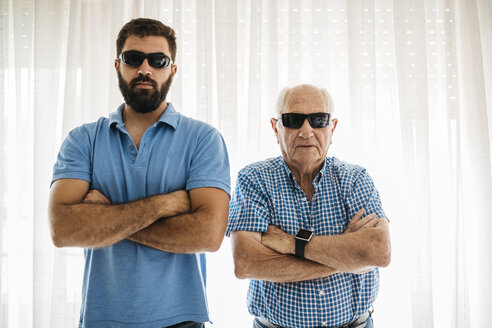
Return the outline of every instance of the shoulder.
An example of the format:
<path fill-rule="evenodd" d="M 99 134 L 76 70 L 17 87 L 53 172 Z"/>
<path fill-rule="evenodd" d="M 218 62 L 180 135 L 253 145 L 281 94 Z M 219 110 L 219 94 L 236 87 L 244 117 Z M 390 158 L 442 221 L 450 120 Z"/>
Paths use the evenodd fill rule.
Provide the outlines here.
<path fill-rule="evenodd" d="M 338 178 L 351 179 L 355 179 L 362 174 L 366 174 L 367 172 L 365 168 L 359 165 L 353 164 L 346 162 L 340 160 L 334 157 L 327 157 L 326 162 L 327 168 L 331 174 L 340 177 Z"/>
<path fill-rule="evenodd" d="M 210 124 L 206 122 L 202 121 L 180 114 L 180 118 L 179 122 L 178 129 L 182 129 L 188 133 L 198 136 L 205 136 L 209 134 L 213 134 L 216 133 L 220 134 L 218 130 Z"/>
<path fill-rule="evenodd" d="M 375 187 L 373 181 L 366 169 L 362 166 L 349 163 L 338 160 L 337 158 L 332 157 L 327 159 L 327 164 L 331 181 L 336 183 L 341 189 L 344 194 L 350 194 L 358 190 L 371 190 Z"/>
<path fill-rule="evenodd" d="M 279 173 L 280 169 L 284 170 L 282 166 L 283 157 L 279 156 L 280 157 L 271 158 L 261 161 L 256 162 L 249 164 L 240 170 L 238 174 L 238 178 L 243 177 L 255 177 L 259 178 L 262 177 L 266 178 L 270 177 Z"/>
<path fill-rule="evenodd" d="M 101 117 L 97 122 L 86 123 L 72 129 L 68 134 L 66 140 L 78 142 L 82 142 L 93 141 L 99 132 L 104 129 L 109 130 L 109 122 L 107 118 Z"/>

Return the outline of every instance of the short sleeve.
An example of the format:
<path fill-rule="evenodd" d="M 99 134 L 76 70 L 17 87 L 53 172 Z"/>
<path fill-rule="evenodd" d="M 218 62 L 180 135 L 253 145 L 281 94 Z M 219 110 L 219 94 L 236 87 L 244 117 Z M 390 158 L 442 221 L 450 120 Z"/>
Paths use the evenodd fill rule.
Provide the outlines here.
<path fill-rule="evenodd" d="M 87 181 L 91 184 L 91 173 L 92 169 L 91 160 L 91 146 L 89 132 L 83 127 L 78 127 L 70 132 L 64 141 L 60 149 L 53 171 L 52 183 L 57 180 L 66 178 L 75 179 L 79 179 Z"/>
<path fill-rule="evenodd" d="M 379 217 L 387 217 L 382 207 L 379 193 L 376 188 L 372 179 L 366 170 L 364 168 L 355 179 L 349 194 L 346 200 L 346 205 L 348 210 L 349 218 L 352 218 L 358 210 L 365 207 L 365 215 L 363 216 L 374 213 Z"/>
<path fill-rule="evenodd" d="M 258 178 L 249 171 L 244 172 L 242 170 L 238 175 L 236 186 L 230 204 L 228 225 L 226 235 L 229 236 L 232 231 L 257 231 L 262 232 L 266 231 L 271 221 L 271 212 L 267 195 Z"/>
<path fill-rule="evenodd" d="M 230 194 L 230 169 L 227 149 L 224 141 L 221 135 L 216 129 L 212 129 L 198 142 L 196 150 L 192 158 L 190 169 L 190 173 L 186 183 L 186 190 L 204 187 L 213 187 L 221 189 Z"/>

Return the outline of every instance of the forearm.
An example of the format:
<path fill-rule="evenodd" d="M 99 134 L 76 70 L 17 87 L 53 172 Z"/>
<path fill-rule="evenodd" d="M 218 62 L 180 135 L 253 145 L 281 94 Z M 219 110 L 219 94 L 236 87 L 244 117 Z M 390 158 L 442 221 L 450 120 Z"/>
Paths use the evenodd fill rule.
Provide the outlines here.
<path fill-rule="evenodd" d="M 290 282 L 317 279 L 330 276 L 338 271 L 324 265 L 290 255 L 286 254 L 281 254 L 262 245 L 260 241 L 259 233 L 239 231 L 235 231 L 231 237 L 234 251 L 235 275 L 241 279 L 252 279 L 265 280 L 275 282 Z M 250 237 L 255 236 L 255 238 Z"/>
<path fill-rule="evenodd" d="M 182 213 L 183 209 L 179 208 L 181 202 L 174 202 L 176 196 L 172 193 L 165 195 L 158 195 L 128 203 L 115 205 L 105 204 L 83 203 L 50 205 L 49 214 L 54 244 L 58 247 L 74 246 L 88 248 L 109 246 L 148 226 L 161 217 Z"/>
<path fill-rule="evenodd" d="M 306 258 L 319 263 L 333 267 L 341 271 L 356 273 L 366 271 L 372 267 L 384 267 L 389 264 L 391 251 L 389 236 L 386 226 L 380 225 L 373 228 L 363 230 L 351 233 L 331 236 L 316 236 L 306 245 L 305 254 Z"/>
<path fill-rule="evenodd" d="M 318 236 L 314 236 L 306 246 L 304 254 L 305 258 L 343 272 L 357 273 L 366 272 L 376 266 L 384 267 L 389 264 L 391 253 L 388 226 L 386 220 L 382 219 L 373 227 L 362 229 L 358 231 L 338 235 Z M 262 235 L 262 243 L 267 247 L 281 254 L 295 254 L 295 236 L 287 234 L 276 226 L 270 225 L 267 232 Z"/>
<path fill-rule="evenodd" d="M 249 262 L 241 262 L 244 267 L 240 268 L 236 267 L 236 277 L 243 279 L 251 279 L 264 280 L 274 282 L 291 282 L 318 279 L 329 276 L 337 272 L 336 270 L 327 266 L 311 261 L 295 257 L 295 256 L 281 254 L 277 253 L 263 257 L 257 256 Z"/>
<path fill-rule="evenodd" d="M 225 213 L 222 215 L 216 215 L 206 212 L 195 211 L 194 213 L 187 214 L 161 219 L 149 226 L 129 236 L 128 239 L 163 251 L 174 253 L 185 253 L 212 252 L 217 251 L 221 244 L 225 233 L 227 218 Z"/>
<path fill-rule="evenodd" d="M 229 195 L 223 190 L 211 187 L 207 188 L 190 189 L 189 193 L 191 202 L 192 213 L 189 213 L 159 220 L 150 226 L 129 236 L 128 239 L 163 251 L 175 253 L 183 253 L 212 252 L 219 249 L 225 233 L 229 206 Z"/>

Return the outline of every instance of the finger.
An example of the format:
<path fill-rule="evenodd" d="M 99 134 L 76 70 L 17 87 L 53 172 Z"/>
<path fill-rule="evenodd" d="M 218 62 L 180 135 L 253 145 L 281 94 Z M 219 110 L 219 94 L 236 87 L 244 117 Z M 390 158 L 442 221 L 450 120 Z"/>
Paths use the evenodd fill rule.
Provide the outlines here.
<path fill-rule="evenodd" d="M 372 219 L 376 217 L 375 216 L 371 214 L 370 214 L 361 219 L 353 224 L 352 229 L 354 230 L 358 230 L 365 225 Z"/>
<path fill-rule="evenodd" d="M 348 227 L 349 225 L 349 227 L 355 223 L 360 220 L 365 211 L 365 209 L 363 208 L 356 212 L 356 213 L 350 221 Z"/>
<path fill-rule="evenodd" d="M 365 224 L 361 227 L 360 228 L 359 230 L 375 227 L 380 221 L 375 215 L 374 217 L 370 217 L 372 218 Z"/>

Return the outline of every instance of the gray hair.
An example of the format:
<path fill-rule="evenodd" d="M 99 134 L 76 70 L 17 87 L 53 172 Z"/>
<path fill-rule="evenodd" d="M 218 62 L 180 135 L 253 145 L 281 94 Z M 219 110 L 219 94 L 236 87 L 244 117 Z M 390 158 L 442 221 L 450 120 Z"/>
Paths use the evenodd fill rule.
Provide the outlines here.
<path fill-rule="evenodd" d="M 280 92 L 278 96 L 276 106 L 276 110 L 275 112 L 276 116 L 280 114 L 284 108 L 287 98 L 287 94 L 293 89 L 301 86 L 303 85 L 297 85 L 299 86 L 289 87 L 284 87 Z M 333 113 L 334 109 L 334 105 L 333 100 L 331 96 L 325 88 L 319 88 L 315 86 L 311 85 L 309 85 L 317 89 L 322 93 L 324 94 L 326 101 L 329 113 Z"/>

